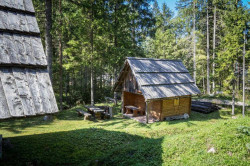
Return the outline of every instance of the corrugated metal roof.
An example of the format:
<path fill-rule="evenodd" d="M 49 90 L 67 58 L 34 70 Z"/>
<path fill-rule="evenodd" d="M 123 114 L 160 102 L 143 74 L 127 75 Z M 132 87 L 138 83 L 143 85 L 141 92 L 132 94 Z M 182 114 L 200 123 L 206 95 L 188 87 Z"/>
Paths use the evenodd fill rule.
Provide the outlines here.
<path fill-rule="evenodd" d="M 199 94 L 200 92 L 198 88 L 195 84 L 193 79 L 184 65 L 180 60 L 153 59 L 151 58 L 142 58 L 128 57 L 125 63 L 129 65 L 135 77 L 140 89 L 142 92 L 146 100 L 157 99 L 162 98 L 182 96 L 189 95 Z M 120 74 L 117 82 L 122 82 L 122 74 Z M 116 82 L 114 89 L 118 84 Z M 124 69 L 126 65 L 122 68 Z"/>

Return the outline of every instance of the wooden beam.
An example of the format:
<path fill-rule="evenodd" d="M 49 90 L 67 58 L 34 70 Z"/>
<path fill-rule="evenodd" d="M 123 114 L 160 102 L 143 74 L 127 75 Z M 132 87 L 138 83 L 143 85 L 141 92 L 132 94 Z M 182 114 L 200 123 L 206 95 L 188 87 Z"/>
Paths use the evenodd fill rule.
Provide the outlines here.
<path fill-rule="evenodd" d="M 122 114 L 124 114 L 124 92 L 122 90 L 122 98 L 121 96 L 122 104 Z"/>

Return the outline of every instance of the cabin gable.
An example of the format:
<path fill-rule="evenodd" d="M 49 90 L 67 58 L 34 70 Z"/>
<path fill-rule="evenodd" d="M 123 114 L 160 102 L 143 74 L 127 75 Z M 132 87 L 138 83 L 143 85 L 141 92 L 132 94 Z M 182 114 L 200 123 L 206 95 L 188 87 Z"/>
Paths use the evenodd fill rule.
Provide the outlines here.
<path fill-rule="evenodd" d="M 133 74 L 131 69 L 130 68 L 122 84 L 122 91 L 124 91 L 137 94 L 141 94 L 141 92 L 139 88 L 139 86 L 134 75 Z"/>

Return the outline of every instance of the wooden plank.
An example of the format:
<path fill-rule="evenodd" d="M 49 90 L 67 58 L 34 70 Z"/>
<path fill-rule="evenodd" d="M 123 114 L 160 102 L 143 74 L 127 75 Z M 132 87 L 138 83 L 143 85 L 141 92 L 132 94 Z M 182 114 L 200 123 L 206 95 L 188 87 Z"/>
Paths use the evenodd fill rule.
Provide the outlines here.
<path fill-rule="evenodd" d="M 15 79 L 11 70 L 6 68 L 1 70 L 0 73 L 2 79 L 2 83 L 8 106 L 11 116 L 17 117 L 24 116 L 24 109 L 21 98 L 20 97 L 18 93 L 17 87 Z"/>
<path fill-rule="evenodd" d="M 18 35 L 14 34 L 13 37 L 13 41 L 15 45 L 15 52 L 17 53 L 16 55 L 19 60 L 20 63 L 23 64 L 28 64 L 28 58 L 25 53 L 25 43 L 23 43 L 23 37 L 20 35 Z"/>
<path fill-rule="evenodd" d="M 5 46 L 5 56 L 9 57 L 11 63 L 20 64 L 18 57 L 16 56 L 17 54 L 15 48 L 15 46 L 13 40 L 13 36 L 11 34 L 7 33 L 3 33 Z"/>
<path fill-rule="evenodd" d="M 19 23 L 19 27 L 20 31 L 23 31 L 28 32 L 29 31 L 28 27 L 28 23 L 26 19 L 26 15 L 22 14 L 17 14 L 19 19 L 20 25 Z"/>
<path fill-rule="evenodd" d="M 0 75 L 0 119 L 3 119 L 11 117 L 7 103 L 6 97 L 4 91 L 2 83 L 2 81 L 1 76 L 3 75 Z M 0 73 L 1 74 L 1 70 Z"/>
<path fill-rule="evenodd" d="M 38 71 L 36 72 L 37 76 L 39 88 L 40 95 L 42 100 L 43 108 L 46 114 L 47 113 L 52 113 L 52 109 L 51 104 L 49 99 L 50 99 L 48 92 L 48 86 L 50 86 L 46 83 L 51 80 L 44 80 L 42 72 Z"/>
<path fill-rule="evenodd" d="M 24 4 L 25 10 L 31 12 L 35 12 L 33 5 L 32 0 L 23 0 Z"/>
<path fill-rule="evenodd" d="M 42 100 L 39 87 L 39 83 L 37 77 L 36 70 L 32 69 L 26 69 L 27 80 L 29 85 L 30 90 L 34 104 L 35 108 L 37 114 L 43 114 L 45 113 L 45 109 L 43 107 Z"/>
<path fill-rule="evenodd" d="M 32 47 L 32 56 L 35 58 L 37 66 L 38 65 L 47 65 L 47 61 L 43 48 L 42 44 L 41 39 L 40 37 L 36 37 L 32 36 L 31 38 L 30 36 L 30 39 Z"/>
<path fill-rule="evenodd" d="M 27 15 L 26 15 L 26 19 L 28 24 L 29 31 L 32 32 L 39 33 L 40 32 L 35 16 Z"/>
<path fill-rule="evenodd" d="M 78 116 L 84 116 L 84 120 L 85 120 L 89 119 L 92 115 L 80 109 L 76 109 L 77 113 L 78 111 Z"/>
<path fill-rule="evenodd" d="M 36 113 L 35 107 L 33 102 L 32 97 L 29 86 L 27 78 L 25 69 L 17 68 L 13 68 L 13 75 L 16 81 L 16 82 L 18 93 L 22 101 L 23 106 L 24 110 L 24 115 L 35 115 Z"/>
<path fill-rule="evenodd" d="M 8 13 L 4 11 L 0 11 L 0 28 L 3 29 L 9 29 L 8 26 Z"/>
<path fill-rule="evenodd" d="M 0 35 L 0 49 L 1 47 L 0 52 L 0 64 L 3 64 L 10 63 L 10 60 L 8 55 L 6 55 L 6 52 L 8 52 L 7 45 L 5 41 L 5 38 L 3 34 L 1 32 Z M 0 21 L 1 23 L 1 19 Z"/>
<path fill-rule="evenodd" d="M 43 70 L 40 70 L 39 72 L 42 77 L 41 79 L 42 79 L 41 81 L 45 83 L 43 84 L 47 86 L 47 88 L 48 98 L 50 102 L 51 107 L 51 111 L 54 113 L 59 111 L 58 108 L 56 100 L 52 86 L 49 75 L 47 69 Z"/>
<path fill-rule="evenodd" d="M 8 12 L 8 29 L 15 30 L 19 30 L 19 26 L 17 25 L 19 25 L 18 21 L 18 17 L 16 13 L 12 12 Z"/>
<path fill-rule="evenodd" d="M 32 65 L 36 65 L 36 60 L 32 53 L 32 46 L 31 41 L 29 36 L 23 36 L 23 42 L 25 46 L 25 56 L 27 56 L 28 60 L 27 59 L 28 64 Z"/>

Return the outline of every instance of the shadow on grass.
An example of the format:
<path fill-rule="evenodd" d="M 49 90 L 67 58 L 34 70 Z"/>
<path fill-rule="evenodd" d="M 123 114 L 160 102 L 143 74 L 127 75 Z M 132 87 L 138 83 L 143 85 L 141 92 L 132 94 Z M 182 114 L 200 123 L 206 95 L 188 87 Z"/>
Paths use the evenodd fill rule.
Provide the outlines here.
<path fill-rule="evenodd" d="M 149 124 L 140 123 L 132 119 L 126 117 L 122 117 L 122 116 L 120 113 L 119 115 L 115 117 L 112 119 L 107 120 L 103 121 L 99 121 L 102 122 L 106 122 L 100 125 L 104 127 L 108 127 L 110 126 L 114 127 L 115 125 L 115 129 L 123 129 L 131 127 L 136 128 L 146 128 L 150 129 L 151 128 Z"/>
<path fill-rule="evenodd" d="M 64 132 L 49 133 L 43 134 L 15 137 L 9 138 L 14 148 L 3 148 L 3 158 L 0 162 L 0 165 L 161 165 L 162 163 L 162 138 L 155 139 L 151 138 L 147 138 L 135 135 L 131 135 L 123 132 L 111 131 L 100 129 L 90 128 L 92 129 L 83 129 Z"/>
<path fill-rule="evenodd" d="M 28 117 L 14 118 L 2 120 L 0 120 L 0 128 L 11 132 L 17 134 L 21 133 L 25 128 L 33 127 L 35 126 L 48 125 L 52 123 L 55 119 L 64 120 L 83 120 L 83 117 L 79 117 L 78 118 L 77 113 L 75 110 L 78 108 L 80 108 L 85 109 L 81 107 L 79 107 L 68 110 L 65 110 L 63 111 L 52 115 L 53 118 L 45 121 L 43 119 L 45 115 L 33 116 Z"/>
<path fill-rule="evenodd" d="M 33 117 L 29 117 L 23 118 L 25 117 L 19 118 L 13 118 L 4 120 L 0 120 L 0 128 L 14 133 L 16 134 L 21 133 L 23 129 L 30 127 L 36 126 L 47 125 L 51 123 L 52 123 L 54 118 L 50 120 L 44 121 L 43 118 L 46 115 L 40 115 L 42 116 Z"/>

